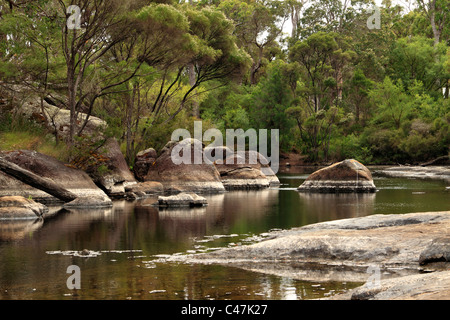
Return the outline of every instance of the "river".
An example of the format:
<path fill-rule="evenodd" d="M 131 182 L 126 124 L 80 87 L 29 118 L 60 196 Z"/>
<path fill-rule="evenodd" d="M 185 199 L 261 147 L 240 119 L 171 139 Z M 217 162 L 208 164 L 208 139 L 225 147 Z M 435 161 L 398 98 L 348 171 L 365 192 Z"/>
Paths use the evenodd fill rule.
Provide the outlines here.
<path fill-rule="evenodd" d="M 259 191 L 235 191 L 217 195 L 208 195 L 209 206 L 202 208 L 171 210 L 159 210 L 150 205 L 156 198 L 132 202 L 116 201 L 112 209 L 61 211 L 43 221 L 0 221 L 0 300 L 30 299 L 61 300 L 68 299 L 173 300 L 183 299 L 198 300 L 209 299 L 252 300 L 316 299 L 344 292 L 362 284 L 343 282 L 311 282 L 247 271 L 228 266 L 176 264 L 160 262 L 165 255 L 203 252 L 223 247 L 251 243 L 263 237 L 264 233 L 276 229 L 288 229 L 318 222 L 377 214 L 399 214 L 412 212 L 449 210 L 449 195 L 444 181 L 390 178 L 374 175 L 374 181 L 379 191 L 375 194 L 355 194 L 337 195 L 302 194 L 295 191 L 312 170 L 308 169 L 301 172 L 289 172 L 280 174 L 281 187 Z M 67 285 L 68 267 L 73 265 L 79 267 L 80 290 L 70 290 Z M 89 256 L 79 255 L 83 249 L 89 250 Z"/>

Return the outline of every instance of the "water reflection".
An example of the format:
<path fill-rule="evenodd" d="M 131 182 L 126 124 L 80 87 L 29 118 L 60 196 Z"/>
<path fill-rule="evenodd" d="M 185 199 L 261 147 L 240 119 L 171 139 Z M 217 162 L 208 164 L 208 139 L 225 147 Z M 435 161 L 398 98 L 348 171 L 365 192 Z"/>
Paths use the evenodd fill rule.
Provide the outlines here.
<path fill-rule="evenodd" d="M 347 290 L 352 284 L 342 282 L 330 283 L 326 273 L 320 274 L 314 279 L 303 276 L 299 268 L 299 278 L 283 274 L 280 264 L 275 266 L 279 273 L 270 275 L 231 267 L 211 265 L 177 265 L 152 262 L 156 255 L 185 253 L 191 250 L 199 250 L 231 245 L 274 228 L 286 229 L 324 221 L 369 215 L 376 213 L 403 213 L 421 210 L 448 210 L 448 194 L 443 183 L 437 182 L 391 179 L 385 178 L 375 182 L 380 191 L 375 194 L 311 194 L 299 193 L 295 190 L 304 180 L 306 176 L 292 173 L 280 176 L 281 188 L 256 191 L 233 191 L 215 195 L 206 195 L 209 206 L 200 208 L 160 209 L 151 205 L 156 201 L 156 197 L 135 202 L 115 201 L 112 208 L 93 210 L 57 210 L 40 221 L 0 221 L 0 299 L 232 299 L 300 299 L 317 298 Z M 82 271 L 82 289 L 76 297 L 66 286 L 67 267 L 74 264 L 79 265 Z M 84 249 L 101 252 L 99 256 L 87 258 L 61 254 L 46 254 L 53 251 L 72 251 Z"/>
<path fill-rule="evenodd" d="M 8 220 L 0 221 L 0 241 L 13 241 L 22 239 L 27 236 L 29 236 L 34 232 L 42 227 L 43 223 L 43 219 L 38 219 L 34 220 Z"/>
<path fill-rule="evenodd" d="M 376 196 L 376 194 L 372 193 L 331 194 L 309 193 L 299 193 L 300 201 L 305 207 L 305 213 L 312 214 L 321 221 L 333 220 L 371 215 L 374 211 L 374 207 Z"/>

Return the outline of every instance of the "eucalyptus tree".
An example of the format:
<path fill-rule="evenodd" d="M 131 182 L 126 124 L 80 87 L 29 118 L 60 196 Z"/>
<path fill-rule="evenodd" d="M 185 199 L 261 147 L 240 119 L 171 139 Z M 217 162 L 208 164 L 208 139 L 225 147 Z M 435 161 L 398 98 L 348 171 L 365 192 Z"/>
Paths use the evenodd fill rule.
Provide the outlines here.
<path fill-rule="evenodd" d="M 234 21 L 235 27 L 234 35 L 236 36 L 238 46 L 248 52 L 252 58 L 253 62 L 250 71 L 250 83 L 254 85 L 258 80 L 258 74 L 261 70 L 273 56 L 271 56 L 271 48 L 280 46 L 278 42 L 282 34 L 283 28 L 289 16 L 286 5 L 283 1 L 273 0 L 269 1 L 265 0 L 258 0 L 254 1 L 246 0 L 225 0 L 219 5 L 219 9 L 223 11 L 230 20 Z"/>
<path fill-rule="evenodd" d="M 328 152 L 327 143 L 329 141 L 332 127 L 337 121 L 340 116 L 340 103 L 342 88 L 339 84 L 343 82 L 344 71 L 354 56 L 354 52 L 346 44 L 342 36 L 333 32 L 318 32 L 311 35 L 303 41 L 299 40 L 290 49 L 289 59 L 300 65 L 299 80 L 297 86 L 297 103 L 287 111 L 295 118 L 304 144 L 314 160 L 318 158 L 320 149 L 324 147 L 325 156 Z"/>
<path fill-rule="evenodd" d="M 436 45 L 442 40 L 442 36 L 444 36 L 444 40 L 448 42 L 449 41 L 450 33 L 449 21 L 450 19 L 450 8 L 448 0 L 417 0 L 417 3 L 421 11 L 425 13 L 426 17 L 429 19 L 433 33 L 434 39 L 434 44 Z"/>

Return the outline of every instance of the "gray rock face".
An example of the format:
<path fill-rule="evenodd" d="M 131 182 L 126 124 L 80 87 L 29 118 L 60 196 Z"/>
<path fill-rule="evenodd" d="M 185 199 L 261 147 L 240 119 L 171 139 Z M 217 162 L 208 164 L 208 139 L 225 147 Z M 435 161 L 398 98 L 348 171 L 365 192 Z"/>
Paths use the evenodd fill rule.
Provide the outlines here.
<path fill-rule="evenodd" d="M 0 220 L 29 219 L 35 219 L 39 217 L 48 212 L 48 208 L 44 205 L 36 202 L 30 199 L 25 198 L 20 196 L 5 196 L 0 198 Z"/>
<path fill-rule="evenodd" d="M 199 207 L 208 205 L 206 198 L 199 196 L 194 193 L 181 193 L 179 194 L 165 197 L 163 196 L 158 197 L 158 201 L 154 205 L 161 207 Z"/>
<path fill-rule="evenodd" d="M 372 176 L 370 172 L 366 167 L 356 160 L 351 159 L 340 162 L 319 170 L 313 173 L 305 180 L 303 184 L 298 187 L 298 191 L 303 192 L 336 193 L 369 192 L 376 192 L 376 188 L 373 182 Z"/>
<path fill-rule="evenodd" d="M 83 168 L 97 184 L 101 186 L 111 197 L 123 197 L 125 194 L 124 187 L 130 184 L 136 183 L 135 178 L 128 167 L 117 140 L 113 138 L 108 138 L 101 150 L 100 155 L 108 159 L 106 163 L 108 170 L 99 174 L 95 165 L 88 168 Z M 70 111 L 55 106 L 43 101 L 43 105 L 41 109 L 41 102 L 39 98 L 35 96 L 29 96 L 26 100 L 20 107 L 21 113 L 26 117 L 41 123 L 47 127 L 51 131 L 55 132 L 59 138 L 68 138 L 70 129 Z M 90 115 L 82 135 L 90 138 L 88 139 L 98 141 L 105 138 L 103 134 L 108 126 L 106 122 L 99 118 Z M 87 115 L 81 112 L 78 113 L 77 123 L 80 127 L 86 121 Z"/>
<path fill-rule="evenodd" d="M 20 110 L 23 116 L 38 122 L 43 122 L 44 125 L 52 131 L 57 132 L 58 136 L 63 137 L 68 137 L 70 129 L 69 127 L 70 121 L 70 111 L 65 109 L 60 108 L 43 101 L 43 108 L 41 108 L 41 100 L 36 96 L 29 96 L 20 107 Z M 84 130 L 84 134 L 94 137 L 99 137 L 99 133 L 104 131 L 107 126 L 106 122 L 94 116 L 90 116 Z M 81 112 L 78 115 L 77 123 L 81 125 L 85 122 L 87 115 Z"/>
<path fill-rule="evenodd" d="M 424 274 L 412 275 L 391 279 L 381 280 L 379 285 L 373 286 L 364 285 L 342 295 L 338 295 L 332 298 L 334 300 L 417 300 L 446 300 L 450 299 L 450 271 L 443 271 Z"/>
<path fill-rule="evenodd" d="M 389 288 L 395 287 L 387 281 L 403 278 L 404 282 L 397 281 L 399 293 L 392 293 L 386 297 L 391 297 L 414 294 L 415 290 L 420 290 L 418 282 L 414 281 L 407 285 L 409 276 L 421 276 L 422 271 L 431 272 L 437 276 L 429 279 L 442 279 L 443 283 L 431 283 L 422 289 L 442 286 L 442 290 L 450 286 L 450 278 L 448 273 L 441 278 L 438 274 L 450 269 L 449 253 L 450 241 L 449 233 L 450 227 L 450 211 L 440 212 L 418 213 L 391 215 L 378 215 L 324 222 L 293 229 L 267 233 L 262 241 L 252 244 L 222 249 L 207 253 L 188 255 L 183 257 L 175 256 L 169 259 L 193 263 L 224 264 L 249 270 L 309 281 L 334 281 L 367 282 L 370 276 L 368 272 L 369 266 L 379 269 L 381 284 L 370 288 L 370 293 L 361 293 L 358 299 L 374 297 Z M 436 292 L 435 296 L 450 298 L 450 291 Z M 352 296 L 342 297 L 349 300 Z"/>
<path fill-rule="evenodd" d="M 59 161 L 53 158 L 34 151 L 24 150 L 20 150 L 2 154 L 4 158 L 9 161 L 42 177 L 49 178 L 55 183 L 73 193 L 79 197 L 88 197 L 97 196 L 107 198 L 107 196 L 92 180 L 87 173 L 70 167 Z M 61 203 L 59 200 L 45 192 L 32 187 L 0 171 L 0 196 L 22 196 L 26 198 L 30 197 L 36 201 L 46 203 Z"/>

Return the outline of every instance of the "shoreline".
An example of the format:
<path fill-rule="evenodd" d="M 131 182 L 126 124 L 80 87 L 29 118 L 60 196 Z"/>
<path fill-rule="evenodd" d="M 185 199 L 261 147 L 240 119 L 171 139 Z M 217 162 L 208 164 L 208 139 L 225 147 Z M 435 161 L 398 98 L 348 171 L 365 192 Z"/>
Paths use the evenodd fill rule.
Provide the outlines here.
<path fill-rule="evenodd" d="M 163 262 L 173 262 L 193 264 L 215 264 L 240 268 L 245 270 L 306 281 L 322 281 L 359 282 L 363 285 L 341 296 L 335 296 L 331 299 L 412 299 L 416 296 L 427 298 L 450 299 L 450 222 L 450 211 L 401 214 L 382 214 L 322 222 L 291 229 L 269 232 L 258 242 L 248 245 L 217 250 L 212 252 L 165 258 Z M 375 288 L 366 286 L 370 278 L 369 268 L 377 270 L 380 281 Z"/>

